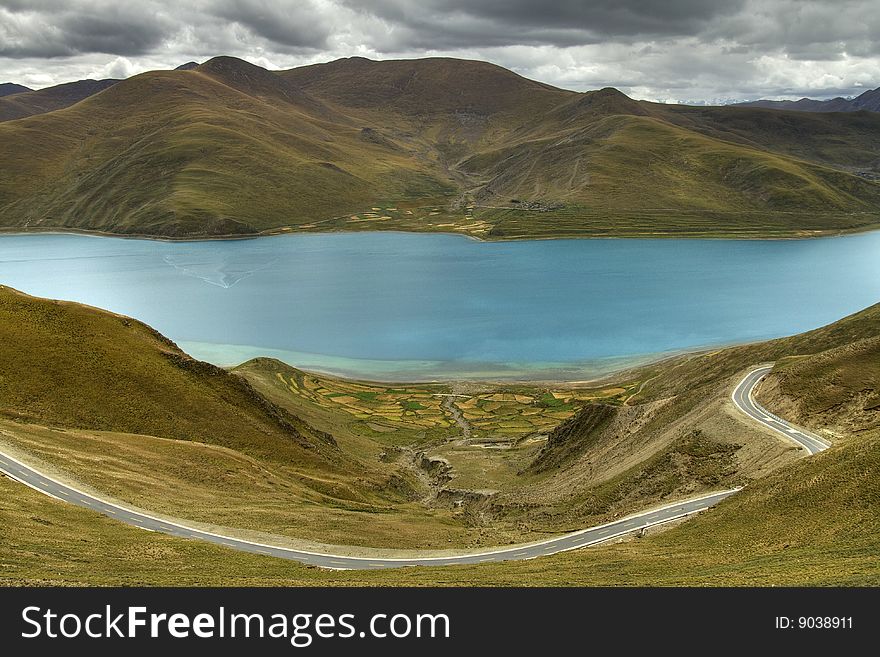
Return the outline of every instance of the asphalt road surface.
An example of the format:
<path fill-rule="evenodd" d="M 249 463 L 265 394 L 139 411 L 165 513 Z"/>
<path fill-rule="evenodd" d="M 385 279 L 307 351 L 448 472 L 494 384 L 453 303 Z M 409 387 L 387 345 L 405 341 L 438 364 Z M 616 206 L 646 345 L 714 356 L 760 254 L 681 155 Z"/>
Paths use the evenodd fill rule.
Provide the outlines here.
<path fill-rule="evenodd" d="M 829 444 L 817 436 L 793 425 L 768 411 L 754 400 L 754 391 L 759 382 L 771 371 L 773 364 L 767 364 L 759 367 L 749 372 L 731 394 L 733 402 L 738 409 L 759 423 L 777 432 L 806 450 L 811 455 L 816 454 L 828 448 Z"/>
<path fill-rule="evenodd" d="M 40 492 L 60 500 L 93 510 L 130 525 L 183 538 L 201 540 L 243 551 L 294 560 L 311 565 L 334 569 L 372 569 L 408 566 L 442 566 L 530 559 L 597 544 L 650 527 L 676 520 L 708 509 L 740 489 L 735 489 L 716 492 L 639 513 L 605 524 L 534 543 L 524 544 L 465 554 L 403 558 L 371 558 L 320 553 L 258 543 L 210 532 L 156 517 L 106 501 L 60 482 L 0 451 L 0 471 Z M 812 454 L 827 448 L 826 443 L 767 412 L 751 398 L 753 389 L 772 366 L 765 366 L 750 372 L 734 391 L 733 400 L 738 408 L 760 423 L 781 433 L 805 448 Z"/>
<path fill-rule="evenodd" d="M 40 492 L 70 503 L 96 511 L 130 525 L 179 537 L 202 540 L 243 551 L 295 560 L 307 564 L 336 569 L 371 569 L 421 565 L 434 566 L 478 563 L 528 559 L 600 543 L 634 531 L 675 520 L 707 509 L 739 489 L 721 491 L 647 511 L 603 525 L 560 536 L 537 543 L 516 545 L 505 548 L 452 556 L 400 558 L 372 558 L 325 554 L 258 543 L 213 533 L 155 517 L 99 499 L 49 477 L 5 454 L 0 453 L 0 471 Z"/>

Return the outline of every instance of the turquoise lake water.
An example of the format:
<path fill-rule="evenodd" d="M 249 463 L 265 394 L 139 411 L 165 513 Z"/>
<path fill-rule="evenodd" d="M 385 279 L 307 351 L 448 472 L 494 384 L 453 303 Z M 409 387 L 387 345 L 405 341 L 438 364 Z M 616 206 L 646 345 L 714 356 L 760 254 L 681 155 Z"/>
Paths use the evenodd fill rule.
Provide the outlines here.
<path fill-rule="evenodd" d="M 34 295 L 79 301 L 135 317 L 158 329 L 194 356 L 227 366 L 258 355 L 270 355 L 301 367 L 364 378 L 410 380 L 534 378 L 585 379 L 631 363 L 682 350 L 783 336 L 814 328 L 880 301 L 880 232 L 825 239 L 759 241 L 651 239 L 552 240 L 484 243 L 454 235 L 381 232 L 289 235 L 248 240 L 174 243 L 71 235 L 9 235 L 0 237 L 0 282 Z"/>

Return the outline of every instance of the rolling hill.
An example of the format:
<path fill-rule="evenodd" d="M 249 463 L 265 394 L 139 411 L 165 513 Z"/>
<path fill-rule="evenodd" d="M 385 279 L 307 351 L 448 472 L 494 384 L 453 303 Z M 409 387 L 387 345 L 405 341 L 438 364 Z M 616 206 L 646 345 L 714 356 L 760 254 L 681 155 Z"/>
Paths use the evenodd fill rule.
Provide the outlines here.
<path fill-rule="evenodd" d="M 275 72 L 229 57 L 217 57 L 196 67 L 146 73 L 121 81 L 83 82 L 0 98 L 0 117 L 8 119 L 0 127 L 0 228 L 32 230 L 57 228 L 177 238 L 248 235 L 289 230 L 454 230 L 486 238 L 575 235 L 810 235 L 873 227 L 880 217 L 880 114 L 779 112 L 742 107 L 698 108 L 634 101 L 612 88 L 578 94 L 536 82 L 489 63 L 441 58 L 382 61 L 355 58 Z"/>

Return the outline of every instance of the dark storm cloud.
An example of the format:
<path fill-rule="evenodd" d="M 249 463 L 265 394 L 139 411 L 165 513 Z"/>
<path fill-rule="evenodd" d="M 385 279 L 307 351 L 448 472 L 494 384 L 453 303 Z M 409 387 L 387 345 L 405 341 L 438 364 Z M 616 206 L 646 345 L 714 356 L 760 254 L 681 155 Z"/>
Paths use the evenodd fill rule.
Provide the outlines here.
<path fill-rule="evenodd" d="M 743 11 L 731 16 L 727 20 L 714 22 L 701 36 L 705 39 L 727 39 L 759 52 L 780 50 L 795 58 L 823 60 L 852 55 L 861 56 L 880 53 L 880 5 L 874 0 L 750 0 Z"/>
<path fill-rule="evenodd" d="M 669 0 L 662 2 L 647 0 L 561 0 L 554 2 L 536 2 L 532 0 L 423 0 L 419 2 L 404 0 L 343 0 L 345 4 L 355 10 L 382 18 L 398 28 L 399 45 L 414 45 L 430 38 L 431 43 L 461 47 L 531 43 L 564 46 L 595 43 L 614 38 L 630 40 L 637 37 L 678 36 L 699 34 L 711 20 L 740 11 L 746 0 Z"/>
<path fill-rule="evenodd" d="M 0 56 L 15 58 L 34 57 L 59 57 L 85 53 L 103 53 L 126 56 L 147 54 L 186 33 L 199 35 L 199 40 L 209 43 L 221 40 L 231 25 L 241 27 L 241 40 L 266 40 L 287 48 L 320 48 L 326 44 L 326 37 L 333 30 L 332 16 L 322 15 L 312 2 L 275 2 L 264 0 L 220 0 L 171 3 L 154 0 L 135 2 L 119 2 L 115 0 L 74 0 L 66 2 L 55 0 L 0 0 Z"/>
<path fill-rule="evenodd" d="M 152 3 L 72 2 L 0 0 L 0 56 L 13 57 L 60 57 L 79 53 L 102 52 L 124 55 L 138 55 L 146 53 L 161 44 L 172 23 L 170 17 Z"/>
<path fill-rule="evenodd" d="M 327 45 L 326 41 L 333 28 L 331 18 L 321 13 L 315 5 L 309 2 L 273 2 L 269 0 L 223 0 L 207 5 L 206 11 L 214 16 L 234 22 L 247 28 L 255 34 L 281 46 L 296 48 L 321 48 Z"/>

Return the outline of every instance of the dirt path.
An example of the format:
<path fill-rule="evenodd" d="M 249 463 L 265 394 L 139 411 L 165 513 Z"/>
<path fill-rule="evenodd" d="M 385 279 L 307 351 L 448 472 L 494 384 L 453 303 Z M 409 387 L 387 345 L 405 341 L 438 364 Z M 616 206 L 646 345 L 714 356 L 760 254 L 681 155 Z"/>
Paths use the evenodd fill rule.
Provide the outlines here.
<path fill-rule="evenodd" d="M 448 412 L 454 421 L 459 427 L 462 433 L 461 438 L 466 440 L 471 438 L 472 432 L 472 428 L 470 424 L 466 419 L 459 408 L 454 403 L 455 395 L 446 395 L 441 405 L 444 410 Z"/>

